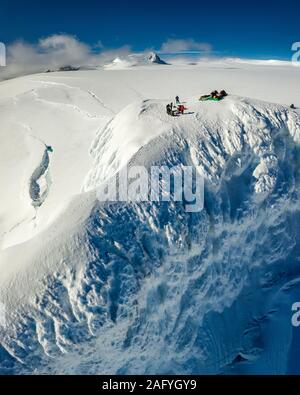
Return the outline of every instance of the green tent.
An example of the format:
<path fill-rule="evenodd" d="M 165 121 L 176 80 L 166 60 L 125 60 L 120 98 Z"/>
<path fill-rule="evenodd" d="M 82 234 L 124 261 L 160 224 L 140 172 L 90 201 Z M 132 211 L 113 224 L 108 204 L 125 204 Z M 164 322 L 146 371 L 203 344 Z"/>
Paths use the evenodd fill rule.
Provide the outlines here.
<path fill-rule="evenodd" d="M 202 98 L 201 96 L 199 100 L 202 101 L 220 101 L 224 98 L 222 97 L 218 98 L 214 98 L 211 96 L 203 96 Z"/>

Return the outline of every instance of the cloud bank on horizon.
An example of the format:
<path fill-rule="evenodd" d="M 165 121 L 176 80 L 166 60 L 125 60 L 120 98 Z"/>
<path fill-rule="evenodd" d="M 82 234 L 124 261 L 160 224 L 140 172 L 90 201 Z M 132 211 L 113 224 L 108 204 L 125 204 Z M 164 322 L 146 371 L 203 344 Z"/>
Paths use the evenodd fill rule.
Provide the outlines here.
<path fill-rule="evenodd" d="M 7 51 L 7 66 L 0 73 L 0 80 L 28 74 L 42 72 L 48 70 L 56 70 L 65 66 L 100 66 L 111 61 L 117 57 L 127 57 L 133 54 L 130 44 L 114 49 L 105 48 L 100 41 L 94 46 L 81 42 L 77 37 L 65 34 L 55 34 L 48 37 L 41 39 L 35 44 L 28 43 L 24 41 L 18 41 L 8 46 Z M 187 39 L 169 39 L 162 43 L 161 47 L 159 52 L 171 54 L 183 54 L 189 51 L 195 51 L 209 53 L 212 49 L 211 44 L 198 42 L 191 38 Z M 153 48 L 145 49 L 144 52 L 153 51 Z"/>
<path fill-rule="evenodd" d="M 0 81 L 7 79 L 29 74 L 44 72 L 48 70 L 56 70 L 66 66 L 80 67 L 89 66 L 102 66 L 112 61 L 116 58 L 127 58 L 135 54 L 130 45 L 125 45 L 119 48 L 110 49 L 104 47 L 101 41 L 92 46 L 79 40 L 77 37 L 65 34 L 55 34 L 48 37 L 40 39 L 37 43 L 33 44 L 20 40 L 8 46 L 6 50 L 6 67 L 2 67 L 0 71 Z M 211 44 L 197 41 L 192 38 L 184 39 L 170 38 L 163 42 L 157 52 L 168 55 L 168 61 L 173 60 L 174 63 L 186 61 L 191 53 L 198 55 L 200 57 L 196 61 L 211 59 L 226 59 L 232 61 L 239 59 L 216 57 Z M 0 65 L 5 59 L 5 46 L 0 47 Z M 155 50 L 152 48 L 147 48 L 140 55 Z"/>
<path fill-rule="evenodd" d="M 132 52 L 130 46 L 126 45 L 116 49 L 108 49 L 104 48 L 100 41 L 94 46 L 82 42 L 74 36 L 62 34 L 55 34 L 39 40 L 35 45 L 21 40 L 12 44 L 7 47 L 7 66 L 0 71 L 0 79 L 11 78 L 32 73 L 42 72 L 48 70 L 55 70 L 65 66 L 91 66 L 102 65 L 118 56 L 127 56 Z"/>

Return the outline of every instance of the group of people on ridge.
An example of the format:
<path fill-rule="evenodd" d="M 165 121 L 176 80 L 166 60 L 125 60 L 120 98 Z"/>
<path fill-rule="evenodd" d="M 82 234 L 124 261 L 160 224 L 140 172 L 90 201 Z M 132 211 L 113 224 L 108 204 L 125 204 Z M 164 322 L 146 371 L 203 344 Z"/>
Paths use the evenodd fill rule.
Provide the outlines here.
<path fill-rule="evenodd" d="M 175 100 L 176 104 L 174 107 L 173 102 L 170 102 L 172 103 L 166 105 L 166 110 L 167 114 L 171 116 L 175 116 L 180 114 L 183 115 L 185 110 L 187 109 L 180 101 L 179 96 L 176 96 Z"/>
<path fill-rule="evenodd" d="M 176 104 L 174 106 L 172 102 L 166 105 L 166 111 L 168 115 L 173 116 L 178 116 L 179 114 L 183 115 L 185 110 L 187 110 L 187 109 L 180 101 L 179 96 L 176 96 L 175 101 Z M 223 99 L 224 97 L 228 96 L 227 92 L 225 90 L 221 90 L 219 93 L 216 89 L 209 95 L 205 95 L 201 96 L 199 100 L 202 101 L 210 100 L 219 101 Z"/>
<path fill-rule="evenodd" d="M 173 116 L 183 115 L 185 110 L 187 110 L 187 109 L 181 102 L 179 96 L 175 96 L 175 106 L 172 101 L 171 103 L 166 105 L 166 111 L 168 115 Z M 224 97 L 228 96 L 227 92 L 225 90 L 221 90 L 219 93 L 216 89 L 208 95 L 203 95 L 198 99 L 201 101 L 206 101 L 208 100 L 219 101 L 225 98 Z M 294 110 L 296 108 L 294 104 L 290 104 L 290 108 Z"/>

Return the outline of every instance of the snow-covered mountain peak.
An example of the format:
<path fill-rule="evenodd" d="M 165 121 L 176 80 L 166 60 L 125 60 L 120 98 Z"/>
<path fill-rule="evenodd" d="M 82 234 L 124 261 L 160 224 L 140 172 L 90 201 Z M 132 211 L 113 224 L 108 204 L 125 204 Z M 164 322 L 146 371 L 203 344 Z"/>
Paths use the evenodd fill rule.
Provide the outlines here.
<path fill-rule="evenodd" d="M 104 66 L 105 69 L 108 70 L 120 70 L 129 68 L 136 64 L 132 61 L 127 59 L 123 59 L 119 57 L 116 57 L 112 62 Z"/>
<path fill-rule="evenodd" d="M 285 130 L 296 143 L 300 143 L 300 121 L 296 113 L 282 106 L 231 96 L 222 102 L 216 103 L 199 102 L 197 98 L 186 99 L 186 113 L 178 117 L 171 117 L 166 114 L 165 108 L 166 102 L 156 100 L 148 100 L 130 105 L 118 114 L 113 119 L 103 130 L 99 131 L 91 150 L 94 160 L 94 166 L 86 179 L 84 189 L 89 191 L 111 177 L 131 160 L 138 151 L 147 145 L 152 146 L 148 156 L 144 156 L 144 160 L 148 161 L 151 154 L 157 147 L 164 147 L 166 141 L 175 141 L 179 139 L 179 144 L 186 144 L 192 163 L 200 168 L 203 175 L 209 180 L 215 183 L 219 183 L 225 172 L 227 177 L 233 176 L 228 168 L 241 173 L 249 161 L 257 164 L 253 171 L 253 191 L 262 197 L 272 192 L 277 180 L 279 162 L 275 140 L 279 138 L 281 130 Z"/>
<path fill-rule="evenodd" d="M 166 62 L 162 60 L 158 54 L 154 52 L 151 52 L 148 56 L 148 60 L 150 63 L 161 64 L 167 64 Z"/>

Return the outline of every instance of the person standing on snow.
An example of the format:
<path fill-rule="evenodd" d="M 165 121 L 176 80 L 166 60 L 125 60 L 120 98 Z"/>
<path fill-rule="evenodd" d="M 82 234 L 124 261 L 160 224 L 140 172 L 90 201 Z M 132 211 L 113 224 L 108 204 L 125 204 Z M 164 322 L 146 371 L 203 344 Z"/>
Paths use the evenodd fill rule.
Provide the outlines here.
<path fill-rule="evenodd" d="M 172 116 L 173 114 L 173 102 L 171 102 L 170 105 L 171 111 Z"/>
<path fill-rule="evenodd" d="M 176 103 L 177 105 L 181 103 L 180 102 L 179 96 L 176 96 L 175 101 L 176 99 Z"/>

